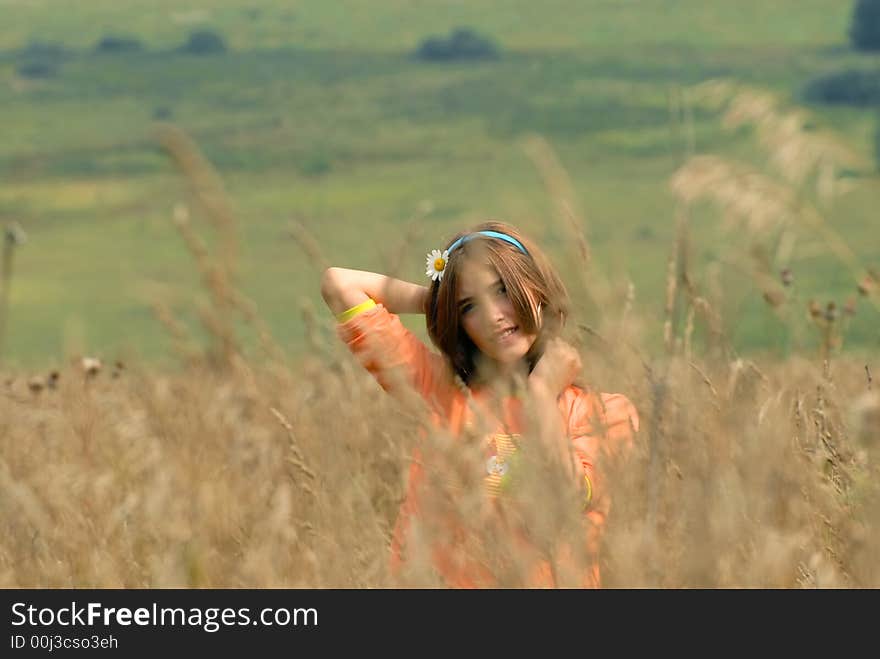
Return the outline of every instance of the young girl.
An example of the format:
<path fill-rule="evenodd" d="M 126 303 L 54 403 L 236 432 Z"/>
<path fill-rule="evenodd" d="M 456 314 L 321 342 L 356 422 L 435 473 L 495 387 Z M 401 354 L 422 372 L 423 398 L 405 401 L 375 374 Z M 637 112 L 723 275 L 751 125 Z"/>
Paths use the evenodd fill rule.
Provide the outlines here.
<path fill-rule="evenodd" d="M 623 395 L 595 393 L 572 383 L 582 367 L 577 351 L 558 337 L 568 315 L 569 301 L 562 282 L 538 247 L 513 227 L 499 222 L 487 222 L 454 237 L 443 250 L 432 250 L 427 259 L 428 287 L 368 272 L 330 267 L 323 275 L 321 289 L 324 300 L 337 317 L 339 336 L 388 392 L 402 394 L 415 390 L 428 405 L 436 427 L 461 439 L 476 427 L 486 431 L 481 442 L 485 461 L 480 463 L 487 502 L 499 501 L 511 473 L 521 442 L 535 441 L 540 454 L 578 491 L 585 514 L 583 544 L 592 557 L 581 572 L 578 585 L 598 587 L 597 540 L 609 504 L 596 468 L 602 457 L 629 443 L 639 423 L 635 409 Z M 446 535 L 434 540 L 431 552 L 433 567 L 446 584 L 456 587 L 497 585 L 497 575 L 481 561 L 468 557 L 462 549 L 468 543 L 462 528 L 447 515 L 440 524 Z M 392 545 L 392 573 L 399 574 L 406 561 L 410 534 L 431 507 L 427 460 L 417 456 L 410 468 L 406 497 L 398 515 Z M 539 551 L 527 566 L 527 586 L 558 586 L 557 563 L 578 553 Z M 425 313 L 429 337 L 441 354 L 434 353 L 405 328 L 396 314 Z M 527 528 L 515 536 L 522 540 L 523 552 L 532 545 Z"/>

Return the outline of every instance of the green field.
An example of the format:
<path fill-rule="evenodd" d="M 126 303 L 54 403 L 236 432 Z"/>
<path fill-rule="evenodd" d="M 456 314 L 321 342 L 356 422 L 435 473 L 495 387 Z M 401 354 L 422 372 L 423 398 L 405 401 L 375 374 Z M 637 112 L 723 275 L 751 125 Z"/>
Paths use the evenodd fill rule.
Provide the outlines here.
<path fill-rule="evenodd" d="M 687 145 L 669 105 L 682 88 L 721 76 L 774 91 L 796 104 L 805 81 L 825 71 L 880 64 L 880 58 L 850 52 L 845 36 L 852 5 L 842 0 L 715 0 L 594 0 L 410 2 L 388 0 L 284 3 L 121 1 L 85 0 L 72 6 L 48 0 L 0 0 L 0 222 L 19 221 L 30 239 L 15 255 L 4 361 L 24 367 L 45 367 L 78 352 L 163 359 L 171 342 L 150 311 L 150 296 L 159 294 L 194 324 L 193 304 L 204 297 L 196 269 L 171 221 L 174 205 L 188 200 L 185 181 L 155 142 L 154 117 L 162 113 L 191 136 L 220 173 L 239 222 L 241 285 L 291 356 L 303 351 L 302 301 L 319 307 L 318 274 L 287 230 L 292 219 L 312 231 L 329 262 L 377 270 L 404 256 L 399 275 L 419 280 L 425 255 L 460 227 L 489 216 L 519 224 L 558 256 L 564 247 L 551 198 L 522 140 L 536 134 L 550 142 L 571 178 L 599 268 L 622 287 L 633 281 L 637 305 L 649 318 L 662 316 L 666 261 L 674 233 L 675 206 L 668 179 L 684 161 Z M 746 275 L 724 268 L 727 326 L 738 350 L 776 349 L 782 328 Z M 880 194 L 871 171 L 824 213 L 865 265 L 880 265 L 880 238 L 874 210 Z M 808 236 L 799 241 L 791 264 L 802 297 L 843 302 L 856 286 L 851 275 Z M 503 53 L 498 60 L 442 64 L 416 61 L 410 55 L 422 38 L 466 25 L 494 38 Z M 725 132 L 715 113 L 697 107 L 693 114 L 694 150 L 758 162 L 762 153 L 747 131 Z M 873 162 L 874 111 L 815 107 L 815 120 Z M 697 278 L 742 237 L 720 230 L 720 215 L 707 208 L 697 214 L 692 239 Z M 17 75 L 21 49 L 33 42 L 56 43 L 68 49 L 56 77 L 33 79 Z M 850 324 L 845 346 L 874 351 L 880 346 L 880 313 L 865 303 Z M 199 57 L 175 52 L 195 28 L 210 28 L 225 36 L 229 53 Z M 94 53 L 95 42 L 110 33 L 133 37 L 144 43 L 142 52 L 112 55 Z M 210 241 L 210 226 L 197 220 L 196 229 Z"/>

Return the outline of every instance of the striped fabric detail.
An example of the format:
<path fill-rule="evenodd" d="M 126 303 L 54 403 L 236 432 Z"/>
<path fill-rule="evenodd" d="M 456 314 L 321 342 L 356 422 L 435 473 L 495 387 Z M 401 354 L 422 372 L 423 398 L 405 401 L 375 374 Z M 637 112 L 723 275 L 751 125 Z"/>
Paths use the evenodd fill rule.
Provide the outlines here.
<path fill-rule="evenodd" d="M 510 477 L 511 459 L 516 452 L 519 435 L 495 434 L 488 441 L 490 455 L 486 463 L 487 474 L 484 479 L 485 488 L 490 498 L 494 498 L 500 495 L 504 481 Z"/>

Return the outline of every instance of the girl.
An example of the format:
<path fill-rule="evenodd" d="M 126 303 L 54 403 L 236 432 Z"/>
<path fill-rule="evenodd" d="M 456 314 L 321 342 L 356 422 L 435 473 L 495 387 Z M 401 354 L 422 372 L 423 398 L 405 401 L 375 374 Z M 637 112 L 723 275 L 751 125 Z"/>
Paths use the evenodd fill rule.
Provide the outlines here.
<path fill-rule="evenodd" d="M 558 337 L 568 315 L 569 299 L 561 280 L 537 246 L 510 225 L 489 221 L 454 237 L 443 250 L 434 250 L 427 256 L 428 287 L 373 273 L 339 268 L 325 270 L 320 292 L 337 319 L 339 336 L 386 390 L 401 395 L 414 390 L 428 406 L 436 427 L 463 439 L 481 424 L 482 476 L 485 485 L 486 525 L 516 526 L 515 540 L 524 552 L 542 543 L 523 521 L 502 521 L 503 507 L 498 504 L 514 471 L 525 469 L 518 461 L 523 442 L 532 442 L 556 473 L 577 488 L 586 516 L 582 550 L 589 550 L 591 558 L 579 575 L 578 585 L 598 586 L 598 568 L 595 558 L 598 536 L 608 505 L 596 467 L 602 455 L 630 442 L 639 420 L 631 403 L 622 395 L 598 394 L 572 383 L 582 367 L 577 351 Z M 468 535 L 449 512 L 441 513 L 433 506 L 442 536 L 431 541 L 431 561 L 438 575 L 450 586 L 491 586 L 499 584 L 497 573 L 464 551 Z M 411 534 L 432 506 L 428 488 L 430 461 L 417 456 L 410 469 L 406 497 L 399 512 L 392 543 L 392 573 L 398 576 L 406 561 Z M 544 545 L 525 566 L 527 585 L 557 586 L 559 562 L 572 561 L 577 552 L 566 546 L 549 552 Z M 405 328 L 396 314 L 425 313 L 429 337 L 441 354 L 434 353 Z"/>

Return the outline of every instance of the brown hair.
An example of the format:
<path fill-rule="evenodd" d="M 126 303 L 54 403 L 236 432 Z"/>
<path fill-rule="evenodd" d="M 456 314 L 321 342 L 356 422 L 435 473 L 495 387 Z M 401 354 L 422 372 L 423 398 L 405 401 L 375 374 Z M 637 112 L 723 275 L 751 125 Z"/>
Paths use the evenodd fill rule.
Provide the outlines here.
<path fill-rule="evenodd" d="M 463 236 L 481 231 L 494 231 L 504 233 L 520 242 L 529 253 L 525 254 L 514 245 L 496 238 L 476 236 L 458 246 L 449 256 L 442 279 L 432 282 L 426 313 L 427 331 L 432 341 L 449 359 L 454 372 L 468 385 L 476 374 L 476 361 L 479 351 L 463 329 L 458 297 L 459 267 L 468 256 L 479 255 L 497 270 L 509 297 L 523 332 L 539 335 L 526 357 L 530 371 L 543 353 L 545 342 L 560 331 L 569 312 L 569 298 L 562 281 L 539 248 L 512 226 L 496 221 L 488 221 L 453 237 L 445 248 Z"/>

